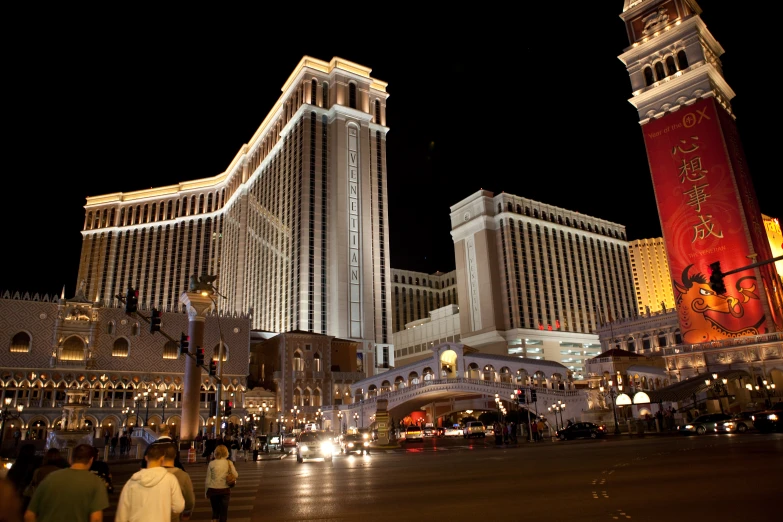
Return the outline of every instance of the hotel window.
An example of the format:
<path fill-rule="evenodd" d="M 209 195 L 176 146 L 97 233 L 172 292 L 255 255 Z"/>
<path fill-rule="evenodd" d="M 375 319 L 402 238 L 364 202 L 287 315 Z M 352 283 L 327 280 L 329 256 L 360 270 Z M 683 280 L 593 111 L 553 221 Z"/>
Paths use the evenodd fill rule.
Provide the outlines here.
<path fill-rule="evenodd" d="M 659 81 L 664 79 L 666 75 L 665 74 L 664 70 L 663 63 L 659 61 L 659 62 L 655 63 L 655 70 L 656 80 Z"/>
<path fill-rule="evenodd" d="M 381 114 L 380 107 L 380 102 L 379 100 L 375 100 L 375 122 L 379 124 L 381 123 L 381 117 L 380 119 Z"/>
<path fill-rule="evenodd" d="M 676 73 L 677 71 L 674 60 L 672 56 L 668 56 L 665 61 L 668 75 L 672 75 Z"/>
<path fill-rule="evenodd" d="M 218 361 L 218 356 L 220 349 L 220 342 L 213 348 L 213 352 L 212 361 Z M 224 342 L 222 347 L 223 353 L 222 362 L 226 362 L 228 358 L 229 348 Z"/>
<path fill-rule="evenodd" d="M 301 354 L 298 352 L 294 354 L 292 364 L 293 362 L 293 370 L 296 371 L 303 371 L 304 369 L 304 362 L 303 362 Z"/>
<path fill-rule="evenodd" d="M 163 348 L 163 359 L 169 359 L 174 360 L 178 359 L 179 355 L 179 347 L 177 342 L 172 341 L 168 341 Z"/>
<path fill-rule="evenodd" d="M 124 338 L 119 338 L 114 342 L 112 350 L 112 357 L 128 357 L 129 353 L 129 342 Z"/>
<path fill-rule="evenodd" d="M 139 325 L 138 323 L 134 323 L 131 328 L 131 336 L 138 336 L 139 334 Z"/>
<path fill-rule="evenodd" d="M 313 357 L 313 370 L 317 372 L 318 372 L 322 371 L 322 367 L 320 354 L 316 353 Z"/>
<path fill-rule="evenodd" d="M 107 326 L 107 332 L 109 335 L 113 335 L 115 332 L 115 323 L 112 321 L 110 321 Z"/>
<path fill-rule="evenodd" d="M 322 107 L 327 108 L 328 108 L 329 105 L 328 100 L 328 85 L 325 81 L 322 85 Z"/>
<path fill-rule="evenodd" d="M 688 68 L 688 63 L 687 56 L 684 50 L 682 50 L 677 53 L 677 60 L 680 71 L 681 70 Z"/>
<path fill-rule="evenodd" d="M 310 102 L 312 105 L 316 105 L 317 86 L 318 84 L 316 79 L 312 79 L 311 84 Z"/>
<path fill-rule="evenodd" d="M 644 72 L 645 84 L 647 86 L 649 86 L 653 84 L 655 80 L 654 79 L 652 68 L 648 66 L 644 68 Z"/>
<path fill-rule="evenodd" d="M 349 83 L 349 107 L 355 109 L 357 108 L 357 102 L 356 95 L 357 97 L 356 88 L 356 84 L 354 83 Z"/>
<path fill-rule="evenodd" d="M 29 335 L 25 332 L 18 332 L 12 339 L 10 347 L 10 353 L 29 353 L 31 344 L 31 339 Z"/>

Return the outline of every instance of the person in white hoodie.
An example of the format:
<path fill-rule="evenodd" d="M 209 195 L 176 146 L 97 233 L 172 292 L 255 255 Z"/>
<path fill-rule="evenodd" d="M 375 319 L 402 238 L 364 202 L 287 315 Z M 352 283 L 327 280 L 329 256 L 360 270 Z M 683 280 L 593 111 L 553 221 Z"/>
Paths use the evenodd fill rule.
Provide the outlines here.
<path fill-rule="evenodd" d="M 147 467 L 133 474 L 123 488 L 120 496 L 116 514 L 115 522 L 170 522 L 172 513 L 180 513 L 184 510 L 185 502 L 178 480 L 162 465 L 165 454 L 165 444 L 151 444 L 145 457 Z"/>

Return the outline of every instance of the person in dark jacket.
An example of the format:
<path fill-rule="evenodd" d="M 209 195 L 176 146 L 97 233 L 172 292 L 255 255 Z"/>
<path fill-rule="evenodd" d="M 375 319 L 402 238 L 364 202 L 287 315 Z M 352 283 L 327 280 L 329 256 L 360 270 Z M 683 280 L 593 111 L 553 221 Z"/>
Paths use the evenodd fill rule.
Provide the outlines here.
<path fill-rule="evenodd" d="M 23 504 L 22 509 L 22 515 L 27 508 L 31 497 L 25 497 L 24 492 L 27 486 L 31 484 L 35 471 L 41 464 L 42 458 L 35 455 L 35 446 L 32 444 L 24 444 L 20 449 L 17 458 L 5 477 L 12 482 L 16 488 L 19 495 L 22 499 Z"/>
<path fill-rule="evenodd" d="M 174 444 L 173 438 L 170 435 L 170 426 L 163 424 L 160 429 L 160 436 L 151 444 L 145 450 L 144 456 L 145 458 L 151 446 L 157 444 Z M 179 451 L 177 451 L 177 455 L 174 463 L 176 467 L 184 471 L 186 471 L 180 459 Z M 141 467 L 142 469 L 147 467 L 147 461 L 144 457 L 141 462 Z"/>

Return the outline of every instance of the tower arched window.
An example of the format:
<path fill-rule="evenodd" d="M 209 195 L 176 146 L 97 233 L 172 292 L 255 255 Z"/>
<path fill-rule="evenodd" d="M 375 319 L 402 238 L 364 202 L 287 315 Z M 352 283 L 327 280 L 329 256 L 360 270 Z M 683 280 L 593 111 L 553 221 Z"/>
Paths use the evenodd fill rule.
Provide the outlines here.
<path fill-rule="evenodd" d="M 319 353 L 315 353 L 313 357 L 313 371 L 318 372 L 322 371 L 322 368 L 321 357 Z"/>
<path fill-rule="evenodd" d="M 212 211 L 213 195 L 212 193 L 209 193 L 207 199 L 207 212 L 211 212 Z"/>
<path fill-rule="evenodd" d="M 199 202 L 198 213 L 201 214 L 204 212 L 204 207 L 205 199 L 203 194 L 202 193 L 199 197 Z"/>
<path fill-rule="evenodd" d="M 677 53 L 677 60 L 680 71 L 681 70 L 688 68 L 688 61 L 687 56 L 684 50 L 682 50 Z"/>
<path fill-rule="evenodd" d="M 663 63 L 659 61 L 659 62 L 655 63 L 655 70 L 656 80 L 659 81 L 664 79 L 666 75 L 664 70 Z"/>
<path fill-rule="evenodd" d="M 31 339 L 29 334 L 25 332 L 19 332 L 12 338 L 10 348 L 10 353 L 29 353 L 31 344 Z"/>
<path fill-rule="evenodd" d="M 379 124 L 381 123 L 381 109 L 380 102 L 379 100 L 375 100 L 375 122 Z"/>
<path fill-rule="evenodd" d="M 650 86 L 654 83 L 654 79 L 653 72 L 651 67 L 648 66 L 644 68 L 644 72 L 645 84 L 646 86 Z"/>
<path fill-rule="evenodd" d="M 302 358 L 301 353 L 297 352 L 296 352 L 293 357 L 293 370 L 296 371 L 304 371 L 304 362 Z"/>
<path fill-rule="evenodd" d="M 129 353 L 129 343 L 127 339 L 123 338 L 119 338 L 113 343 L 112 352 L 112 357 L 128 357 Z"/>
<path fill-rule="evenodd" d="M 665 59 L 666 65 L 667 73 L 669 76 L 674 75 L 677 71 L 677 69 L 674 60 L 672 56 L 667 56 L 666 61 Z"/>
<path fill-rule="evenodd" d="M 349 107 L 355 109 L 357 108 L 357 99 L 356 84 L 352 82 L 353 83 L 349 83 Z"/>
<path fill-rule="evenodd" d="M 322 85 L 322 107 L 327 108 L 328 108 L 328 99 L 329 101 L 328 92 L 328 85 L 325 81 Z"/>

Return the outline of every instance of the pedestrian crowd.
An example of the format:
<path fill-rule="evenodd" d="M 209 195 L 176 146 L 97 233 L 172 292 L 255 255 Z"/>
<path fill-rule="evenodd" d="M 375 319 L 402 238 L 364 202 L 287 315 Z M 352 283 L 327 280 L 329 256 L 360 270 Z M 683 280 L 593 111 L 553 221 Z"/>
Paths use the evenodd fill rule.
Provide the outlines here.
<path fill-rule="evenodd" d="M 15 461 L 5 478 L 0 479 L 0 522 L 100 522 L 103 518 L 103 511 L 109 507 L 109 497 L 114 491 L 111 472 L 107 463 L 99 458 L 98 448 L 87 444 L 78 445 L 70 451 L 70 462 L 66 461 L 57 448 L 51 448 L 42 456 L 37 456 L 33 444 L 23 444 Z M 140 468 L 123 486 L 117 501 L 115 522 L 176 522 L 190 520 L 196 501 L 192 480 L 180 461 L 180 452 L 176 438 L 171 436 L 166 428 L 161 429 L 159 437 L 147 447 Z M 204 495 L 211 501 L 213 522 L 226 522 L 231 492 L 239 476 L 233 462 L 241 453 L 246 457 L 251 445 L 249 437 L 233 439 L 211 438 L 210 448 Z M 112 454 L 118 445 L 123 453 L 122 435 L 108 438 Z"/>

